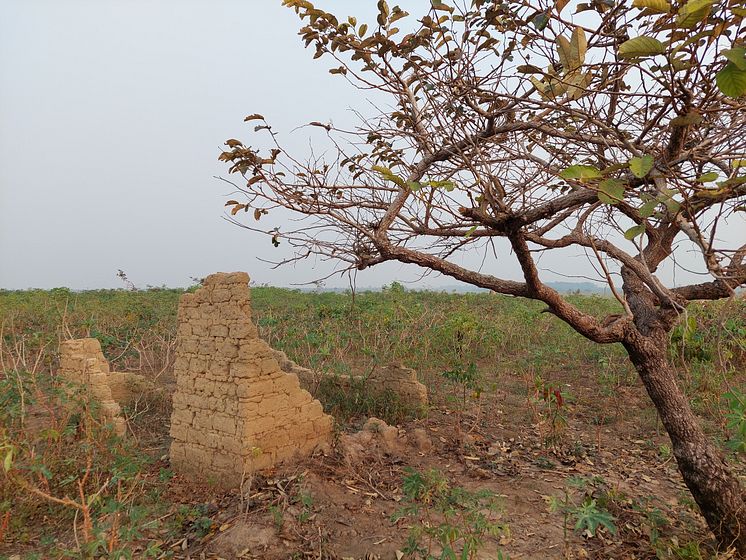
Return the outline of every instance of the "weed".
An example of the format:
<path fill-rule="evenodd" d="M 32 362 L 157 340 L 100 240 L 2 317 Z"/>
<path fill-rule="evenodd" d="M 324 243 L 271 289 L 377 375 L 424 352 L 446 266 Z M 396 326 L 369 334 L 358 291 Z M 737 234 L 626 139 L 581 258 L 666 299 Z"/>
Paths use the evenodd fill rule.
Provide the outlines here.
<path fill-rule="evenodd" d="M 480 398 L 483 390 L 482 377 L 477 366 L 474 362 L 470 362 L 467 367 L 458 366 L 451 370 L 442 373 L 443 378 L 455 384 L 460 387 L 460 402 L 457 407 L 457 426 L 460 432 L 463 412 L 466 408 L 468 395 L 470 395 L 476 401 L 478 405 L 476 417 L 472 428 L 477 425 L 481 412 L 481 402 Z"/>
<path fill-rule="evenodd" d="M 631 503 L 631 510 L 644 516 L 644 524 L 652 549 L 660 552 L 663 543 L 661 537 L 661 532 L 663 528 L 669 525 L 669 521 L 659 508 L 651 505 L 652 498 L 643 498 Z M 656 554 L 660 557 L 660 553 Z"/>
<path fill-rule="evenodd" d="M 272 515 L 273 523 L 277 531 L 281 531 L 284 525 L 284 511 L 282 507 L 275 505 L 270 505 L 268 509 L 271 515 Z"/>
<path fill-rule="evenodd" d="M 666 444 L 661 444 L 658 448 L 658 455 L 661 459 L 665 460 L 669 460 L 672 456 L 672 450 L 670 446 Z"/>
<path fill-rule="evenodd" d="M 683 545 L 679 545 L 677 540 L 672 539 L 671 543 L 664 547 L 660 547 L 658 553 L 658 558 L 672 558 L 678 560 L 704 560 L 707 556 L 702 552 L 700 543 L 693 541 L 691 541 Z"/>
<path fill-rule="evenodd" d="M 426 560 L 438 558 L 451 558 L 474 559 L 489 537 L 497 537 L 507 532 L 507 526 L 497 521 L 499 509 L 496 495 L 488 491 L 472 492 L 460 487 L 452 487 L 442 472 L 432 469 L 421 473 L 408 468 L 402 487 L 406 505 L 392 516 L 392 521 L 396 522 L 404 518 L 412 519 L 414 523 L 403 551 L 408 558 L 420 558 Z M 498 558 L 508 558 L 500 552 Z"/>
<path fill-rule="evenodd" d="M 538 467 L 542 469 L 551 470 L 556 468 L 556 463 L 550 459 L 544 456 L 540 455 L 534 460 L 534 464 Z"/>
<path fill-rule="evenodd" d="M 349 422 L 355 419 L 374 416 L 381 419 L 390 424 L 399 424 L 418 415 L 420 412 L 411 405 L 403 400 L 398 394 L 391 390 L 377 391 L 371 391 L 368 387 L 364 378 L 352 378 L 349 383 L 341 383 L 333 377 L 325 376 L 320 382 L 315 395 L 324 406 L 325 410 L 341 422 Z"/>
<path fill-rule="evenodd" d="M 174 528 L 177 534 L 181 534 L 186 533 L 197 538 L 201 538 L 208 534 L 212 528 L 213 522 L 207 514 L 209 510 L 205 504 L 199 504 L 197 505 L 180 505 L 174 518 Z"/>
<path fill-rule="evenodd" d="M 483 391 L 481 376 L 475 363 L 471 362 L 467 367 L 457 367 L 451 370 L 442 373 L 442 376 L 446 379 L 461 386 L 461 405 L 465 407 L 468 394 L 470 390 L 474 398 L 478 399 Z"/>
<path fill-rule="evenodd" d="M 614 518 L 608 511 L 600 510 L 594 498 L 586 497 L 580 505 L 573 508 L 569 513 L 576 519 L 575 530 L 592 537 L 596 535 L 597 530 L 599 526 L 603 526 L 609 533 L 616 534 L 616 527 L 614 523 Z"/>
<path fill-rule="evenodd" d="M 80 292 L 59 288 L 52 290 L 0 291 L 0 439 L 0 532 L 5 546 L 18 547 L 39 541 L 39 558 L 80 557 L 86 545 L 82 509 L 48 500 L 47 495 L 82 505 L 78 486 L 82 481 L 86 503 L 91 495 L 89 536 L 102 557 L 112 556 L 136 541 L 146 551 L 145 540 L 154 539 L 149 554 L 156 556 L 161 535 L 149 533 L 169 506 L 162 497 L 172 472 L 156 469 L 150 479 L 141 452 L 112 436 L 94 406 L 86 405 L 55 378 L 60 339 L 96 336 L 113 368 L 170 381 L 176 332 L 177 301 L 184 290 L 103 290 Z M 633 378 L 623 350 L 618 344 L 601 347 L 577 337 L 570 327 L 541 311 L 543 304 L 485 293 L 459 294 L 410 291 L 395 283 L 383 292 L 329 293 L 259 287 L 252 290 L 253 313 L 263 338 L 299 363 L 328 372 L 346 374 L 368 371 L 378 364 L 395 361 L 418 369 L 435 394 L 448 381 L 438 374 L 447 368 L 467 373 L 473 362 L 480 386 L 516 386 L 515 372 L 531 372 L 525 394 L 546 446 L 562 442 L 568 419 L 567 397 L 549 378 L 558 371 L 587 375 L 598 370 L 601 393 L 614 396 L 618 408 L 625 404 L 614 391 Z M 736 298 L 727 302 L 689 305 L 688 318 L 672 336 L 670 349 L 695 406 L 713 425 L 722 427 L 733 451 L 743 450 L 743 393 L 729 388 L 741 386 L 746 358 L 746 300 Z M 363 383 L 344 390 L 331 385 L 320 387 L 318 396 L 341 421 L 373 415 L 396 425 L 416 412 L 403 407 L 394 394 L 370 395 Z M 159 419 L 167 417 L 168 399 L 147 402 L 129 412 L 137 437 L 157 411 Z M 619 311 L 614 299 L 572 296 L 571 302 L 583 311 L 600 318 Z M 664 559 L 696 554 L 694 545 L 668 542 Z M 192 510 L 182 530 L 201 532 L 208 522 L 205 514 Z M 606 508 L 622 519 L 601 490 L 590 492 L 599 512 Z M 595 417 L 597 425 L 612 423 L 616 414 L 608 406 Z M 45 495 L 29 492 L 10 479 L 24 480 Z M 653 427 L 656 418 L 647 407 L 638 414 Z M 662 460 L 670 459 L 670 448 L 653 446 Z M 550 460 L 540 456 L 535 463 L 542 468 L 556 468 Z M 693 512 L 696 506 L 687 493 L 679 501 Z M 587 495 L 571 496 L 575 507 L 581 506 Z M 251 479 L 245 480 L 244 496 L 251 495 Z M 42 533 L 60 538 L 37 541 Z M 458 398 L 463 406 L 465 393 L 460 385 Z M 116 537 L 101 548 L 104 535 Z M 578 520 L 569 516 L 570 531 Z M 74 528 L 81 544 L 73 543 Z M 649 521 L 651 536 L 657 524 Z"/>
<path fill-rule="evenodd" d="M 158 478 L 160 482 L 166 482 L 170 480 L 174 477 L 174 474 L 172 470 L 164 468 L 160 468 L 159 471 Z"/>
<path fill-rule="evenodd" d="M 534 380 L 533 394 L 529 396 L 529 403 L 534 413 L 544 445 L 548 447 L 553 447 L 558 445 L 562 442 L 568 423 L 566 411 L 566 404 L 567 394 L 562 392 L 560 388 L 547 383 L 541 376 L 537 375 Z"/>
<path fill-rule="evenodd" d="M 730 449 L 736 453 L 746 454 L 746 394 L 734 388 L 724 395 L 728 408 L 726 413 L 727 427 L 730 432 L 731 436 L 727 444 Z"/>
<path fill-rule="evenodd" d="M 0 377 L 0 454 L 4 481 L 0 486 L 0 529 L 6 542 L 24 543 L 39 537 L 33 533 L 40 528 L 36 520 L 40 513 L 61 524 L 70 523 L 76 541 L 72 549 L 50 549 L 49 556 L 126 558 L 132 542 L 142 537 L 139 527 L 149 512 L 140 505 L 145 496 L 143 470 L 149 461 L 128 443 L 118 437 L 100 412 L 98 404 L 73 384 L 63 383 L 41 370 L 44 348 L 37 348 L 35 357 L 23 339 L 4 337 L 0 341 L 0 356 L 15 366 L 26 366 L 6 369 Z M 46 539 L 46 546 L 55 547 L 54 541 Z"/>
<path fill-rule="evenodd" d="M 566 545 L 568 541 L 568 530 L 570 521 L 574 521 L 574 530 L 589 537 L 595 537 L 601 526 L 610 533 L 614 535 L 617 531 L 614 517 L 600 504 L 594 494 L 594 490 L 604 486 L 603 480 L 598 478 L 589 479 L 578 477 L 570 477 L 564 487 L 562 496 L 549 498 L 549 508 L 551 512 L 560 512 L 563 516 L 563 527 Z M 580 500 L 570 489 L 580 490 Z"/>
<path fill-rule="evenodd" d="M 298 522 L 303 523 L 308 522 L 313 513 L 314 500 L 312 494 L 306 491 L 300 491 L 297 497 L 297 503 L 300 505 L 301 509 L 300 513 L 298 515 Z"/>

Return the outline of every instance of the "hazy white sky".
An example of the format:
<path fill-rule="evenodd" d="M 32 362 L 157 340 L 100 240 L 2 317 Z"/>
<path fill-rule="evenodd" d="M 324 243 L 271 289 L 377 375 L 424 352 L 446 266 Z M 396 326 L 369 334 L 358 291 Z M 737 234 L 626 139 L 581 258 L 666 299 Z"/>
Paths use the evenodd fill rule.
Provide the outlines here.
<path fill-rule="evenodd" d="M 350 107 L 363 107 L 364 99 L 340 79 L 326 73 L 330 63 L 314 61 L 297 36 L 299 21 L 293 12 L 274 0 L 0 0 L 0 288 L 67 286 L 73 288 L 121 287 L 116 271 L 122 268 L 136 285 L 183 286 L 214 271 L 246 270 L 255 282 L 282 285 L 314 280 L 329 269 L 309 263 L 277 270 L 256 259 L 284 257 L 264 238 L 231 225 L 222 218 L 227 188 L 212 177 L 226 174 L 226 166 L 216 160 L 225 139 L 245 133 L 244 115 L 260 111 L 280 133 L 312 120 L 342 122 L 351 120 Z M 419 278 L 417 271 L 397 264 L 360 273 L 357 285 L 366 286 Z M 318 0 L 318 4 L 339 14 L 354 13 L 374 21 L 375 1 Z M 568 253 L 544 264 L 568 274 L 592 272 L 581 255 Z M 519 278 L 514 260 L 507 254 L 496 263 L 487 264 L 484 271 Z M 399 1 L 400 6 L 416 14 L 429 5 L 427 0 Z M 424 283 L 431 286 L 455 283 L 450 279 L 428 278 Z M 299 138 L 295 145 L 301 151 L 308 146 Z M 342 278 L 328 285 L 347 285 Z"/>

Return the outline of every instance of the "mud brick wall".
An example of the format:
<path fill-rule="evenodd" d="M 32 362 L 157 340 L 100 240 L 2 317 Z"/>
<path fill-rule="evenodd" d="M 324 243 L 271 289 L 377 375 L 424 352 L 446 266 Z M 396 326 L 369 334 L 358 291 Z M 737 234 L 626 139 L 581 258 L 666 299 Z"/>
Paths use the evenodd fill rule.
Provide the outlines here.
<path fill-rule="evenodd" d="M 249 278 L 246 273 L 218 273 L 207 277 L 199 291 L 181 296 L 178 314 L 178 335 L 174 373 L 177 381 L 171 421 L 171 464 L 176 471 L 211 480 L 222 486 L 236 486 L 249 473 L 307 454 L 332 441 L 333 419 L 324 413 L 321 404 L 300 387 L 297 375 L 282 371 L 271 348 L 260 338 L 251 318 Z"/>
<path fill-rule="evenodd" d="M 103 414 L 113 425 L 117 434 L 123 435 L 127 429 L 121 414 L 121 406 L 113 399 L 108 380 L 110 373 L 109 365 L 103 354 L 98 340 L 91 338 L 64 341 L 60 345 L 60 367 L 58 374 L 69 381 L 79 384 L 95 399 L 99 402 Z"/>
<path fill-rule="evenodd" d="M 418 408 L 428 404 L 428 392 L 426 386 L 418 381 L 415 370 L 394 364 L 376 367 L 368 376 L 354 376 L 320 373 L 301 366 L 289 359 L 284 352 L 273 350 L 274 356 L 278 361 L 282 370 L 297 375 L 302 386 L 312 392 L 324 378 L 332 381 L 341 387 L 348 388 L 353 382 L 364 383 L 367 390 L 374 394 L 390 391 L 398 395 L 403 402 L 414 408 Z"/>
<path fill-rule="evenodd" d="M 428 404 L 428 394 L 426 386 L 418 381 L 415 370 L 395 364 L 377 367 L 367 378 L 365 382 L 381 392 L 390 391 L 396 394 L 405 402 L 413 406 L 423 406 Z"/>

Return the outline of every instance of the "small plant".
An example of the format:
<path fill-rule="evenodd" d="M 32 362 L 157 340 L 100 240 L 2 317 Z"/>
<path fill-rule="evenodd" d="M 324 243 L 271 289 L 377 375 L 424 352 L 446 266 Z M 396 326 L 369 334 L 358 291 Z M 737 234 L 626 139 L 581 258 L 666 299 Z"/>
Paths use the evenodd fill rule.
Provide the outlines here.
<path fill-rule="evenodd" d="M 467 400 L 469 395 L 476 400 L 477 404 L 481 405 L 480 399 L 483 389 L 481 381 L 481 375 L 475 363 L 471 362 L 467 367 L 457 367 L 453 369 L 442 373 L 443 378 L 461 386 L 461 401 L 457 409 L 458 416 L 457 427 L 460 433 L 462 414 L 466 408 Z M 477 407 L 477 414 L 472 430 L 480 418 L 481 406 Z"/>
<path fill-rule="evenodd" d="M 272 516 L 274 526 L 278 532 L 281 531 L 284 525 L 284 513 L 283 509 L 279 506 L 275 505 L 270 505 L 268 509 Z"/>
<path fill-rule="evenodd" d="M 299 523 L 305 523 L 310 520 L 310 519 L 313 514 L 313 508 L 314 504 L 313 495 L 306 491 L 301 491 L 297 497 L 297 501 L 300 505 L 301 509 L 300 513 L 298 515 L 298 519 Z"/>
<path fill-rule="evenodd" d="M 198 538 L 202 538 L 209 533 L 213 525 L 213 521 L 207 514 L 207 506 L 203 504 L 193 506 L 181 505 L 178 509 L 175 518 L 175 520 L 179 533 L 186 532 L 194 535 Z"/>
<path fill-rule="evenodd" d="M 676 560 L 703 560 L 709 557 L 702 552 L 700 543 L 695 541 L 691 541 L 681 545 L 674 541 L 669 545 L 659 550 L 658 557 L 668 558 L 672 558 Z"/>
<path fill-rule="evenodd" d="M 661 444 L 658 448 L 658 455 L 661 459 L 665 460 L 669 460 L 671 458 L 672 454 L 672 450 L 670 446 L 666 444 Z"/>
<path fill-rule="evenodd" d="M 549 384 L 540 376 L 536 376 L 534 383 L 534 392 L 530 402 L 538 421 L 539 429 L 545 446 L 550 447 L 556 446 L 561 443 L 568 424 L 566 409 L 566 403 L 567 395 L 562 393 L 560 388 Z"/>
<path fill-rule="evenodd" d="M 731 436 L 727 444 L 730 449 L 736 453 L 746 454 L 746 394 L 734 388 L 724 395 L 728 408 L 726 415 L 727 426 Z"/>
<path fill-rule="evenodd" d="M 425 560 L 433 560 L 437 558 L 470 560 L 475 558 L 489 536 L 496 537 L 508 532 L 507 526 L 497 521 L 499 506 L 496 495 L 489 491 L 472 492 L 460 487 L 452 487 L 442 472 L 432 469 L 421 473 L 408 468 L 402 487 L 406 505 L 392 516 L 392 521 L 396 522 L 405 517 L 415 520 L 403 551 L 407 558 L 419 558 Z M 507 560 L 507 556 L 499 551 L 498 558 Z"/>
<path fill-rule="evenodd" d="M 589 537 L 595 537 L 600 526 L 612 534 L 616 534 L 617 530 L 614 517 L 599 504 L 593 493 L 599 487 L 603 485 L 603 480 L 598 478 L 588 479 L 580 477 L 570 477 L 564 488 L 562 497 L 552 497 L 549 501 L 549 508 L 551 512 L 559 512 L 563 515 L 564 521 L 563 525 L 566 543 L 568 539 L 568 529 L 570 520 L 574 521 L 574 530 Z M 581 490 L 582 499 L 578 501 L 571 489 Z"/>
<path fill-rule="evenodd" d="M 612 534 L 616 534 L 616 527 L 614 523 L 614 518 L 610 513 L 599 508 L 595 499 L 586 497 L 580 505 L 571 510 L 571 515 L 576 518 L 575 530 L 592 537 L 596 535 L 598 527 L 602 526 Z"/>
<path fill-rule="evenodd" d="M 167 482 L 171 480 L 174 476 L 174 472 L 172 470 L 165 468 L 161 467 L 159 470 L 158 478 L 160 482 Z"/>
<path fill-rule="evenodd" d="M 644 520 L 643 525 L 646 529 L 651 546 L 656 551 L 659 558 L 664 558 L 662 550 L 666 546 L 661 537 L 661 533 L 662 529 L 669 525 L 669 521 L 660 509 L 652 504 L 652 498 L 642 498 L 631 503 L 631 510 L 644 516 Z"/>
<path fill-rule="evenodd" d="M 470 390 L 473 397 L 479 399 L 483 390 L 481 382 L 481 375 L 475 363 L 471 361 L 466 368 L 458 367 L 442 373 L 442 376 L 446 379 L 461 386 L 462 393 L 461 397 L 462 403 L 465 407 Z"/>

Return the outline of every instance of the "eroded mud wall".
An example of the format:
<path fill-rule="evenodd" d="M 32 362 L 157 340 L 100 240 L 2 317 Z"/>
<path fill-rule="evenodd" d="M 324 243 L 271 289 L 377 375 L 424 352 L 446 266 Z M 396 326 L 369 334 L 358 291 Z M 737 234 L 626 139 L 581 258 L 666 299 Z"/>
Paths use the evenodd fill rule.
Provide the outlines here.
<path fill-rule="evenodd" d="M 217 273 L 206 278 L 202 287 L 194 293 L 182 295 L 179 306 L 175 373 L 177 388 L 173 398 L 171 461 L 173 468 L 180 472 L 197 475 L 225 486 L 238 484 L 249 473 L 308 453 L 332 441 L 333 419 L 324 413 L 321 404 L 300 386 L 297 375 L 282 371 L 271 348 L 259 336 L 251 318 L 249 278 L 245 273 Z"/>

